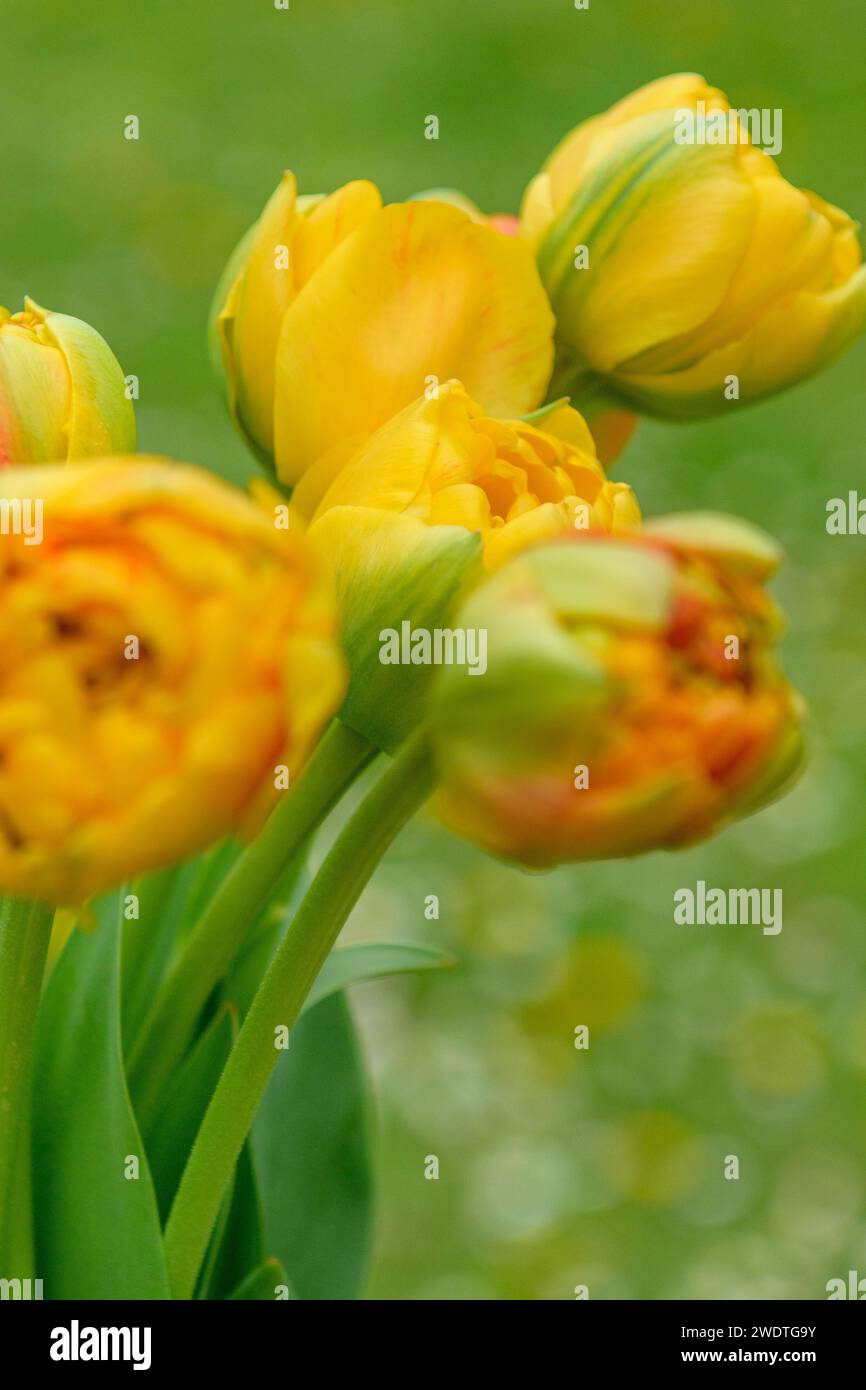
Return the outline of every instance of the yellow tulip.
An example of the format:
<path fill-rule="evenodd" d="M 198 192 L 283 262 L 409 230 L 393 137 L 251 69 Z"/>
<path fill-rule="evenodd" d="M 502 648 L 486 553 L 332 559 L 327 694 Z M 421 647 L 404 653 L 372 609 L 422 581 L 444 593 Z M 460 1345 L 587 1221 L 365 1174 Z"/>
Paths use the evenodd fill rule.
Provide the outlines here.
<path fill-rule="evenodd" d="M 23 312 L 12 314 L 0 305 L 0 466 L 61 461 L 135 450 L 135 419 L 131 401 L 127 398 L 123 373 L 113 353 L 95 329 L 77 318 L 44 310 L 28 298 Z"/>
<path fill-rule="evenodd" d="M 811 375 L 852 340 L 866 319 L 866 276 L 854 224 L 844 212 L 785 181 L 769 154 L 750 143 L 741 113 L 730 112 L 724 95 L 687 73 L 655 81 L 573 131 L 553 153 L 526 192 L 521 213 L 523 232 L 533 246 L 557 319 L 557 360 L 552 391 L 571 393 L 590 416 L 615 398 L 648 413 L 675 418 L 698 418 L 725 410 L 729 400 L 755 401 Z"/>
<path fill-rule="evenodd" d="M 258 825 L 290 773 L 296 769 L 344 689 L 343 665 L 336 646 L 334 600 L 306 541 L 275 528 L 273 517 L 204 470 L 145 458 L 113 458 L 83 464 L 0 471 L 0 859 L 1 891 L 73 904 L 142 872 L 182 859 L 232 831 Z"/>
<path fill-rule="evenodd" d="M 501 420 L 486 415 L 458 381 L 446 383 L 435 396 L 412 403 L 344 460 L 335 450 L 305 475 L 293 494 L 292 509 L 335 572 L 351 681 L 341 718 L 380 747 L 392 750 L 419 720 L 431 672 L 413 663 L 381 664 L 381 633 L 405 624 L 428 631 L 447 625 L 462 594 L 516 552 L 576 530 L 621 531 L 640 525 L 637 501 L 628 485 L 609 482 L 595 456 L 592 438 L 581 416 L 568 406 L 554 405 L 531 420 Z"/>
<path fill-rule="evenodd" d="M 344 462 L 340 455 L 328 455 L 298 484 L 293 501 L 294 511 L 311 524 L 311 536 L 324 545 L 335 527 L 353 524 L 348 512 L 324 526 L 333 509 L 369 508 L 411 516 L 429 526 L 456 526 L 481 535 L 486 569 L 495 569 L 513 554 L 547 538 L 580 529 L 614 531 L 640 525 L 640 513 L 634 493 L 627 484 L 609 482 L 596 456 L 593 438 L 580 414 L 561 402 L 539 413 L 536 420 L 503 420 L 490 417 L 457 380 L 446 383 L 432 396 L 412 403 L 372 435 Z"/>
<path fill-rule="evenodd" d="M 495 853 L 531 866 L 549 866 L 562 861 L 623 856 L 697 841 L 781 793 L 800 764 L 800 702 L 779 671 L 773 651 L 780 618 L 762 585 L 779 560 L 774 546 L 762 533 L 730 518 L 701 515 L 665 518 L 628 537 L 585 536 L 540 546 L 512 561 L 472 593 L 455 618 L 455 625 L 485 634 L 488 670 L 476 681 L 455 665 L 441 668 L 430 690 L 429 707 L 441 810 L 451 827 Z"/>
<path fill-rule="evenodd" d="M 328 197 L 298 199 L 294 177 L 288 174 L 231 260 L 217 292 L 212 323 L 237 423 L 261 457 L 273 461 L 280 480 L 293 486 L 324 454 L 348 441 L 359 442 L 420 395 L 430 383 L 459 376 L 488 412 L 518 415 L 531 410 L 542 401 L 552 365 L 552 317 L 531 252 L 520 237 L 507 236 L 462 209 L 437 199 L 382 206 L 378 190 L 368 182 L 350 183 Z"/>

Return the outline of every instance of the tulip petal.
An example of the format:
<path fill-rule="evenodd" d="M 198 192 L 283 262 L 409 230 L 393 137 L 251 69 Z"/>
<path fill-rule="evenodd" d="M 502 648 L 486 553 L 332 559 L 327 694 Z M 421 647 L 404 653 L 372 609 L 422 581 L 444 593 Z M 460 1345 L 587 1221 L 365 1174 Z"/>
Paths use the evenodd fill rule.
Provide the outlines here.
<path fill-rule="evenodd" d="M 295 292 L 288 249 L 291 242 L 297 190 L 294 176 L 288 171 L 265 207 L 248 242 L 242 242 L 239 255 L 246 251 L 244 265 L 231 289 L 219 319 L 219 328 L 229 372 L 231 404 L 243 428 L 263 454 L 271 454 L 273 447 L 274 356 L 282 317 Z M 280 247 L 286 247 L 284 256 L 277 254 Z"/>
<path fill-rule="evenodd" d="M 767 579 L 778 569 L 783 557 L 780 546 L 764 531 L 742 519 L 728 514 L 711 512 L 682 512 L 651 519 L 644 524 L 644 535 L 653 536 L 695 553 L 724 559 L 729 567 L 763 581 Z"/>
<path fill-rule="evenodd" d="M 737 145 L 678 145 L 673 138 L 673 115 L 665 113 L 641 119 L 618 136 L 606 159 L 601 158 L 540 250 L 541 271 L 552 296 L 564 340 L 595 370 L 608 372 L 649 348 L 692 330 L 712 315 L 724 301 L 733 276 L 746 254 L 757 216 L 758 199 L 753 185 L 739 164 Z M 584 244 L 589 250 L 589 267 L 575 270 L 571 260 L 575 246 Z"/>
<path fill-rule="evenodd" d="M 848 280 L 825 294 L 800 293 L 779 302 L 739 341 L 720 347 L 687 370 L 665 374 L 617 374 L 617 390 L 650 414 L 681 419 L 704 418 L 732 407 L 724 392 L 731 376 L 738 378 L 740 404 L 755 402 L 814 374 L 853 340 L 866 324 L 866 266 Z"/>
<path fill-rule="evenodd" d="M 686 368 L 715 348 L 740 338 L 775 303 L 797 292 L 829 289 L 833 282 L 836 234 L 828 217 L 816 206 L 816 200 L 782 179 L 769 157 L 751 148 L 748 154 L 760 172 L 753 182 L 757 198 L 755 222 L 746 254 L 730 279 L 724 300 L 707 323 L 621 364 L 622 371 L 668 373 Z"/>
<path fill-rule="evenodd" d="M 573 191 L 600 154 L 598 137 L 606 132 L 615 130 L 636 118 L 660 112 L 696 108 L 698 101 L 703 101 L 707 111 L 726 109 L 727 103 L 723 93 L 711 87 L 698 74 L 684 73 L 657 79 L 623 98 L 607 111 L 581 123 L 564 138 L 548 158 L 541 173 L 528 187 L 521 210 L 522 231 L 536 246 L 541 239 L 547 225 L 567 204 Z"/>
<path fill-rule="evenodd" d="M 470 394 L 490 413 L 518 415 L 538 404 L 552 368 L 552 316 L 528 247 L 520 239 L 504 237 L 445 203 L 416 203 L 389 206 L 365 222 L 328 257 L 285 314 L 277 352 L 275 422 L 277 470 L 283 482 L 293 483 L 339 440 L 366 436 L 419 396 L 427 378 L 461 378 Z"/>
<path fill-rule="evenodd" d="M 295 176 L 287 171 L 254 227 L 243 240 L 230 261 L 223 283 L 224 302 L 217 321 L 230 393 L 231 408 L 261 455 L 269 459 L 273 452 L 273 421 L 275 358 L 279 334 L 286 309 L 334 248 L 382 205 L 376 185 L 363 181 L 351 182 L 328 197 L 298 198 Z M 224 283 L 232 267 L 237 271 L 226 295 Z"/>
<path fill-rule="evenodd" d="M 58 349 L 37 341 L 28 333 L 8 327 L 0 335 L 0 468 L 21 462 L 45 462 L 65 459 L 67 450 L 66 426 L 69 410 L 70 382 L 62 354 Z"/>
<path fill-rule="evenodd" d="M 70 379 L 70 413 L 68 421 L 68 458 L 75 459 L 118 453 L 134 453 L 136 445 L 136 425 L 133 405 L 126 393 L 126 384 L 122 369 L 105 340 L 84 321 L 62 314 L 42 311 L 28 299 L 27 308 L 43 317 L 49 338 L 63 354 Z"/>
<path fill-rule="evenodd" d="M 339 505 L 361 505 L 393 511 L 410 510 L 425 518 L 429 516 L 432 489 L 472 481 L 474 474 L 473 464 L 481 443 L 469 424 L 471 415 L 477 412 L 461 385 L 448 383 L 435 398 L 414 401 L 373 435 L 339 472 L 322 499 L 317 514 Z"/>
<path fill-rule="evenodd" d="M 458 526 L 429 526 L 414 517 L 364 507 L 342 506 L 329 509 L 310 529 L 308 538 L 336 576 L 340 611 L 343 616 L 343 640 L 351 672 L 351 684 L 339 717 L 350 727 L 386 750 L 393 750 L 419 720 L 432 673 L 430 665 L 383 662 L 382 642 L 388 630 L 399 633 L 405 622 L 414 630 L 448 627 L 459 593 L 481 575 L 481 538 Z"/>

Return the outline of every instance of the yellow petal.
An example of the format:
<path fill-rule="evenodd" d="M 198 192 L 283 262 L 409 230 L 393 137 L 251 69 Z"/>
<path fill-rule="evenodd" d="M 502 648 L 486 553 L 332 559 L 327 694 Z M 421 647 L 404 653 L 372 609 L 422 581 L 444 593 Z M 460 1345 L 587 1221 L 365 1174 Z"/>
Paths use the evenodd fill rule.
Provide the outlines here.
<path fill-rule="evenodd" d="M 552 316 L 529 249 L 520 239 L 504 237 L 445 203 L 391 205 L 367 220 L 330 255 L 285 314 L 277 354 L 276 455 L 279 478 L 292 484 L 339 440 L 365 437 L 425 391 L 428 379 L 460 377 L 472 397 L 492 414 L 521 415 L 539 402 L 552 366 Z"/>
<path fill-rule="evenodd" d="M 372 182 L 358 180 L 343 186 L 327 197 L 316 201 L 307 214 L 296 221 L 291 251 L 294 287 L 299 292 L 341 242 L 382 208 L 380 192 Z"/>
<path fill-rule="evenodd" d="M 48 341 L 55 345 L 63 354 L 70 380 L 69 416 L 67 423 L 67 457 L 74 459 L 134 452 L 136 445 L 136 426 L 133 404 L 126 394 L 126 383 L 121 367 L 106 341 L 89 324 L 71 316 L 42 310 L 28 299 L 27 308 L 43 317 Z"/>
<path fill-rule="evenodd" d="M 737 376 L 741 403 L 756 401 L 815 373 L 854 339 L 866 323 L 866 266 L 846 282 L 823 294 L 800 293 L 778 302 L 742 339 L 713 350 L 688 370 L 666 374 L 617 374 L 617 385 L 624 395 L 654 414 L 684 418 L 701 418 L 731 408 L 725 394 L 728 377 Z"/>
<path fill-rule="evenodd" d="M 522 232 L 536 245 L 552 219 L 566 204 L 589 166 L 600 156 L 603 147 L 598 137 L 616 130 L 633 119 L 663 111 L 672 111 L 686 108 L 695 109 L 699 101 L 704 101 L 707 111 L 727 108 L 727 101 L 722 92 L 708 86 L 700 75 L 685 73 L 657 79 L 623 98 L 606 112 L 581 123 L 557 146 L 547 160 L 541 173 L 528 187 L 521 211 Z"/>
<path fill-rule="evenodd" d="M 577 239 L 590 245 L 590 268 L 571 271 L 556 299 L 561 328 L 582 359 L 600 371 L 609 371 L 648 348 L 689 331 L 710 317 L 723 303 L 734 274 L 745 256 L 756 221 L 758 200 L 754 185 L 739 166 L 736 146 L 675 145 L 668 131 L 657 152 L 647 157 L 655 162 L 649 178 L 651 193 L 625 189 L 603 222 Z M 627 132 L 624 141 L 638 137 Z M 616 160 L 627 156 L 625 147 Z"/>
<path fill-rule="evenodd" d="M 45 345 L 23 330 L 8 325 L 0 329 L 0 467 L 11 464 L 62 460 L 66 458 L 67 444 L 65 429 L 69 411 L 70 382 L 62 354 L 57 348 Z"/>
<path fill-rule="evenodd" d="M 625 371 L 669 372 L 686 367 L 713 349 L 743 336 L 761 315 L 782 298 L 798 291 L 829 289 L 833 281 L 835 237 L 832 223 L 815 205 L 815 200 L 780 177 L 770 158 L 755 150 L 749 153 L 760 157 L 759 176 L 753 179 L 757 200 L 755 221 L 746 253 L 732 276 L 722 303 L 707 323 L 624 364 Z"/>
<path fill-rule="evenodd" d="M 274 357 L 283 315 L 295 292 L 288 250 L 292 238 L 297 190 L 294 176 L 287 171 L 259 218 L 249 244 L 245 263 L 230 292 L 219 321 L 233 406 L 242 425 L 260 450 L 267 454 L 273 452 Z"/>
<path fill-rule="evenodd" d="M 469 424 L 473 407 L 462 387 L 450 384 L 442 389 L 439 397 L 413 402 L 372 435 L 337 474 L 320 503 L 316 516 L 335 506 L 360 505 L 392 511 L 411 511 L 427 520 L 432 488 L 472 479 L 472 463 L 479 444 Z"/>

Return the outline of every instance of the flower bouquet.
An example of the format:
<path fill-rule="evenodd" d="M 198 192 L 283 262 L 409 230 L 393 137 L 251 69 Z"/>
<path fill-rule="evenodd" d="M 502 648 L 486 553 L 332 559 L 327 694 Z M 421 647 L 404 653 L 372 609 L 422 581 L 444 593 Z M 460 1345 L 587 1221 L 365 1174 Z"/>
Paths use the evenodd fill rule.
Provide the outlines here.
<path fill-rule="evenodd" d="M 853 224 L 842 211 L 788 184 L 719 92 L 691 74 L 653 82 L 568 134 L 528 186 L 519 215 L 487 215 L 461 194 L 437 189 L 385 207 L 375 185 L 359 179 L 326 196 L 301 195 L 288 173 L 229 261 L 215 296 L 209 342 L 235 424 L 263 467 L 248 496 L 194 465 L 136 455 L 132 392 L 107 343 L 86 323 L 26 301 L 23 312 L 0 311 L 0 1278 L 60 1299 L 266 1299 L 317 1296 L 316 1230 L 331 1219 L 333 1174 L 368 1169 L 361 1127 L 343 1123 L 365 1086 L 344 992 L 355 981 L 447 964 L 436 941 L 338 945 L 344 922 L 397 834 L 425 803 L 452 831 L 504 860 L 534 869 L 691 844 L 781 795 L 802 766 L 802 707 L 777 662 L 781 617 L 765 586 L 781 560 L 775 542 L 753 526 L 716 512 L 643 518 L 634 490 L 610 470 L 642 415 L 686 421 L 740 409 L 813 373 L 857 335 L 866 316 L 866 280 Z M 358 1296 L 367 1232 L 361 1217 L 326 1296 Z"/>

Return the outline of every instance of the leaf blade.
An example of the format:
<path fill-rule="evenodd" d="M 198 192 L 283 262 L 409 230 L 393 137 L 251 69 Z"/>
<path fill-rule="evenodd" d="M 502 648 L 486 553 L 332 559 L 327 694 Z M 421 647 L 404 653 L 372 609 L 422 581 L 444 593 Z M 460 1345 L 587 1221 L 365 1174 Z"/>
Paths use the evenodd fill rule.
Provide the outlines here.
<path fill-rule="evenodd" d="M 367 1265 L 372 1231 L 373 1183 L 367 1082 L 349 1009 L 341 993 L 326 998 L 303 1017 L 292 1033 L 291 1044 L 278 1063 L 252 1129 L 252 1149 L 264 1216 L 265 1245 L 283 1264 L 299 1299 L 354 1299 L 359 1297 Z"/>
<path fill-rule="evenodd" d="M 456 963 L 455 958 L 438 949 L 409 942 L 359 943 L 335 948 L 328 957 L 304 1005 L 304 1013 L 329 996 L 353 984 L 389 977 L 394 975 L 451 968 Z"/>
<path fill-rule="evenodd" d="M 36 1208 L 37 1265 L 49 1299 L 165 1299 L 170 1297 L 155 1192 L 123 1073 L 119 996 L 123 889 L 95 904 L 96 928 L 91 932 L 74 931 L 58 961 L 41 1004 L 34 1093 L 34 1185 Z M 126 1178 L 130 1155 L 139 1159 L 139 1178 Z"/>

